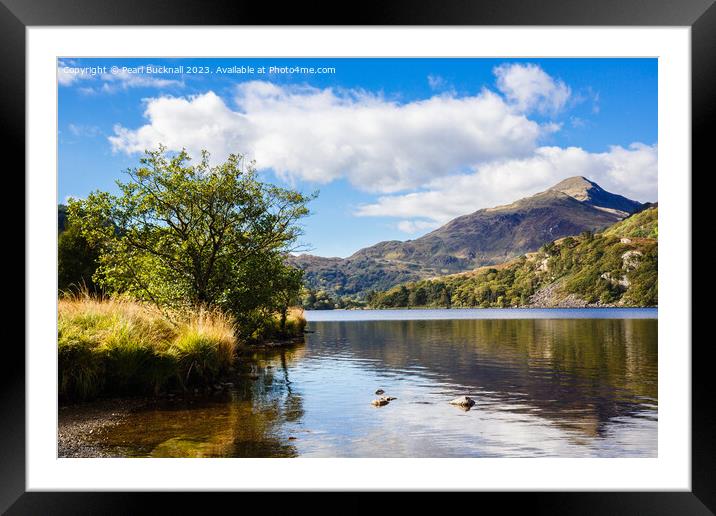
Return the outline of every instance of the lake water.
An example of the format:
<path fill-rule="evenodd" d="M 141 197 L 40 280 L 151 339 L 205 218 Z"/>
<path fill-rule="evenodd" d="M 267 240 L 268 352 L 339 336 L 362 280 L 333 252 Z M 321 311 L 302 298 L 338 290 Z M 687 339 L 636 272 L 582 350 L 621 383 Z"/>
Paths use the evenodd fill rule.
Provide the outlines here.
<path fill-rule="evenodd" d="M 416 310 L 308 312 L 309 330 L 304 343 L 283 350 L 256 352 L 245 364 L 233 390 L 223 395 L 191 397 L 158 403 L 133 413 L 127 421 L 103 434 L 100 445 L 113 456 L 184 457 L 657 457 L 657 310 L 605 309 L 581 310 Z M 380 408 L 370 405 L 378 388 L 397 399 Z M 447 402 L 464 394 L 477 402 L 468 412 Z"/>

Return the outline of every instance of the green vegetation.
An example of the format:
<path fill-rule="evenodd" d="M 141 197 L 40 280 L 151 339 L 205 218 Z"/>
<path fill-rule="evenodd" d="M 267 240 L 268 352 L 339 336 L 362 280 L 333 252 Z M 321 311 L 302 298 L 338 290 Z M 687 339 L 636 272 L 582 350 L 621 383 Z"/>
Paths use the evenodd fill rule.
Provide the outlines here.
<path fill-rule="evenodd" d="M 301 232 L 298 220 L 308 214 L 307 204 L 313 197 L 259 181 L 253 163 L 247 163 L 241 155 L 230 155 L 224 163 L 212 166 L 206 151 L 195 165 L 185 151 L 170 155 L 163 148 L 145 153 L 138 168 L 127 170 L 128 181 L 118 181 L 119 195 L 97 191 L 82 200 L 70 200 L 66 209 L 61 206 L 58 213 L 60 313 L 60 391 L 68 397 L 86 397 L 102 393 L 131 392 L 160 389 L 169 384 L 182 386 L 196 382 L 211 382 L 231 364 L 235 342 L 253 342 L 268 339 L 289 338 L 303 333 L 305 322 L 300 312 L 291 309 L 299 304 L 303 273 L 285 263 L 285 256 L 294 249 Z M 70 295 L 79 290 L 101 293 L 108 301 Z"/>
<path fill-rule="evenodd" d="M 163 311 L 151 305 L 124 298 L 99 298 L 85 294 L 61 297 L 58 307 L 58 341 L 59 395 L 64 400 L 86 399 L 102 395 L 155 394 L 161 391 L 211 386 L 228 372 L 237 359 L 236 352 L 238 344 L 235 334 L 235 320 L 219 310 Z M 302 334 L 306 322 L 301 309 L 291 309 L 283 322 L 281 316 L 275 315 L 261 331 L 261 338 L 281 337 L 287 333 Z"/>
<path fill-rule="evenodd" d="M 543 245 L 555 239 L 578 234 L 584 231 L 597 231 L 616 223 L 626 215 L 642 208 L 642 204 L 605 191 L 596 184 L 581 177 L 572 177 L 543 192 L 516 201 L 507 205 L 481 210 L 455 218 L 446 224 L 414 240 L 400 241 L 384 241 L 358 251 L 346 258 L 329 258 L 305 255 L 289 257 L 289 262 L 304 271 L 304 281 L 308 287 L 317 291 L 323 290 L 334 298 L 352 297 L 365 301 L 368 291 L 384 291 L 398 285 L 439 276 L 470 271 L 479 267 L 503 262 L 537 250 Z"/>
<path fill-rule="evenodd" d="M 84 296 L 75 296 L 59 299 L 58 322 L 59 391 L 61 397 L 69 399 L 83 399 L 102 394 L 124 394 L 140 392 L 157 392 L 168 387 L 185 387 L 208 384 L 227 371 L 233 361 L 236 342 L 232 320 L 222 313 L 205 311 L 169 316 L 156 308 L 129 300 L 95 298 Z"/>
<path fill-rule="evenodd" d="M 267 279 L 276 277 L 282 288 L 292 288 L 297 294 L 300 283 L 294 280 L 295 274 L 284 265 L 283 256 L 293 248 L 300 233 L 297 220 L 309 213 L 306 204 L 311 198 L 296 192 L 260 182 L 252 164 L 246 164 L 241 156 L 231 154 L 225 163 L 210 167 L 208 153 L 204 152 L 199 163 L 192 166 L 190 157 L 184 152 L 168 158 L 165 149 L 148 152 L 141 160 L 141 167 L 128 170 L 129 182 L 117 182 L 122 195 L 117 196 L 104 192 L 91 193 L 86 200 L 70 200 L 68 224 L 80 224 L 82 235 L 90 245 L 99 248 L 99 266 L 93 278 L 108 293 L 126 293 L 137 299 L 175 308 L 202 306 L 216 307 L 242 318 L 246 313 L 275 308 L 275 287 L 264 285 Z"/>
<path fill-rule="evenodd" d="M 308 213 L 306 204 L 313 197 L 260 182 L 253 166 L 238 155 L 230 155 L 225 163 L 210 167 L 208 153 L 204 152 L 199 163 L 192 166 L 190 157 L 184 151 L 171 157 L 162 149 L 145 153 L 139 168 L 127 170 L 129 181 L 117 183 L 121 193 L 117 196 L 104 192 L 94 192 L 84 200 L 70 200 L 67 211 L 66 228 L 62 235 L 73 235 L 71 253 L 63 253 L 60 262 L 61 271 L 73 263 L 65 256 L 80 255 L 87 247 L 94 252 L 96 268 L 90 279 L 108 295 L 122 294 L 163 308 L 182 309 L 197 308 L 220 309 L 236 319 L 239 337 L 250 337 L 277 312 L 285 314 L 289 307 L 297 302 L 302 282 L 300 271 L 284 264 L 284 255 L 293 248 L 300 233 L 297 221 Z M 87 267 L 73 276 L 85 279 L 92 267 L 83 263 Z"/>
<path fill-rule="evenodd" d="M 58 287 L 60 291 L 87 289 L 92 292 L 97 292 L 98 288 L 93 279 L 94 274 L 98 266 L 99 252 L 98 248 L 90 244 L 82 234 L 80 225 L 76 223 L 68 224 L 66 217 L 62 215 L 64 206 L 61 205 L 59 210 L 60 230 L 58 237 Z"/>
<path fill-rule="evenodd" d="M 400 285 L 384 292 L 370 293 L 368 299 L 369 306 L 379 308 L 404 307 L 512 307 L 538 304 L 546 306 L 579 305 L 583 304 L 633 306 L 654 306 L 658 304 L 658 244 L 656 239 L 633 236 L 643 234 L 658 235 L 658 208 L 650 208 L 612 226 L 603 232 L 595 234 L 586 231 L 578 236 L 563 238 L 544 245 L 539 251 L 498 266 L 479 268 L 472 272 L 441 277 Z"/>
<path fill-rule="evenodd" d="M 634 214 L 608 228 L 604 233 L 605 236 L 613 236 L 629 238 L 645 238 L 658 239 L 658 208 L 653 207 Z"/>
<path fill-rule="evenodd" d="M 302 335 L 307 323 L 303 313 L 303 308 L 292 307 L 285 313 L 276 314 L 265 324 L 261 327 L 260 332 L 253 337 L 258 340 L 282 339 L 291 336 L 297 336 Z"/>
<path fill-rule="evenodd" d="M 307 287 L 303 289 L 301 296 L 301 306 L 307 310 L 319 310 L 346 309 L 361 308 L 366 306 L 365 302 L 361 300 L 356 296 L 334 296 L 323 290 L 315 290 Z"/>

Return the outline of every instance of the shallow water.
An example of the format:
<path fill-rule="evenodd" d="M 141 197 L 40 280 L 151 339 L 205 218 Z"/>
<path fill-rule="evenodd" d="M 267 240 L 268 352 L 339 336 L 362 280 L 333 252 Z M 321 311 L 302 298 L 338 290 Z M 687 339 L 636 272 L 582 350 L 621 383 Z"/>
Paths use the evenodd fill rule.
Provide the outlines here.
<path fill-rule="evenodd" d="M 244 375 L 228 394 L 163 402 L 133 413 L 128 420 L 104 434 L 100 446 L 111 454 L 121 456 L 186 457 L 566 457 L 602 456 L 619 457 L 655 457 L 657 453 L 657 319 L 631 317 L 638 312 L 611 312 L 621 318 L 604 318 L 608 310 L 598 309 L 603 318 L 502 319 L 440 318 L 446 313 L 455 314 L 458 310 L 433 311 L 421 320 L 369 320 L 317 321 L 328 314 L 308 313 L 310 331 L 304 344 L 289 349 L 255 354 Z M 474 397 L 476 404 L 467 412 L 447 402 L 462 394 Z M 371 406 L 378 387 L 396 399 L 384 407 Z M 353 312 L 333 312 L 332 317 L 356 317 Z M 640 316 L 654 318 L 656 310 Z"/>

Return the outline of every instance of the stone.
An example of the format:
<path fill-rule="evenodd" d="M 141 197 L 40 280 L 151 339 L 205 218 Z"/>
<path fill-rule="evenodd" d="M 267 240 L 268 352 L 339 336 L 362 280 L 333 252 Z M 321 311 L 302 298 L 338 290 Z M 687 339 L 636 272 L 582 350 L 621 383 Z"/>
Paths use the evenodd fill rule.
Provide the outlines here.
<path fill-rule="evenodd" d="M 475 401 L 471 398 L 467 396 L 461 396 L 449 402 L 450 404 L 462 407 L 472 407 L 475 403 Z"/>
<path fill-rule="evenodd" d="M 391 397 L 387 396 L 389 397 L 381 397 L 376 399 L 371 402 L 374 406 L 383 406 L 388 404 L 389 402 L 398 399 L 395 397 Z"/>

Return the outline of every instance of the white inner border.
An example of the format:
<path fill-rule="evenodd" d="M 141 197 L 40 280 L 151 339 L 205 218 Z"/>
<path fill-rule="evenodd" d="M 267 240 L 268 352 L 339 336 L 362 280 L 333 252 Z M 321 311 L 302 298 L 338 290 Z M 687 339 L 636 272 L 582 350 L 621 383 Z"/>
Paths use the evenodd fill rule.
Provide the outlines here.
<path fill-rule="evenodd" d="M 691 220 L 691 168 L 690 27 L 655 28 L 497 28 L 263 28 L 253 27 L 153 28 L 123 28 L 28 27 L 27 32 L 27 258 L 26 362 L 27 384 L 27 490 L 165 490 L 322 489 L 609 490 L 690 490 L 691 324 Z M 650 459 L 492 459 L 58 459 L 56 417 L 56 159 L 57 127 L 56 57 L 112 57 L 149 56 L 170 57 L 212 56 L 241 57 L 381 57 L 659 57 L 659 194 L 660 214 L 659 401 L 658 458 Z"/>

